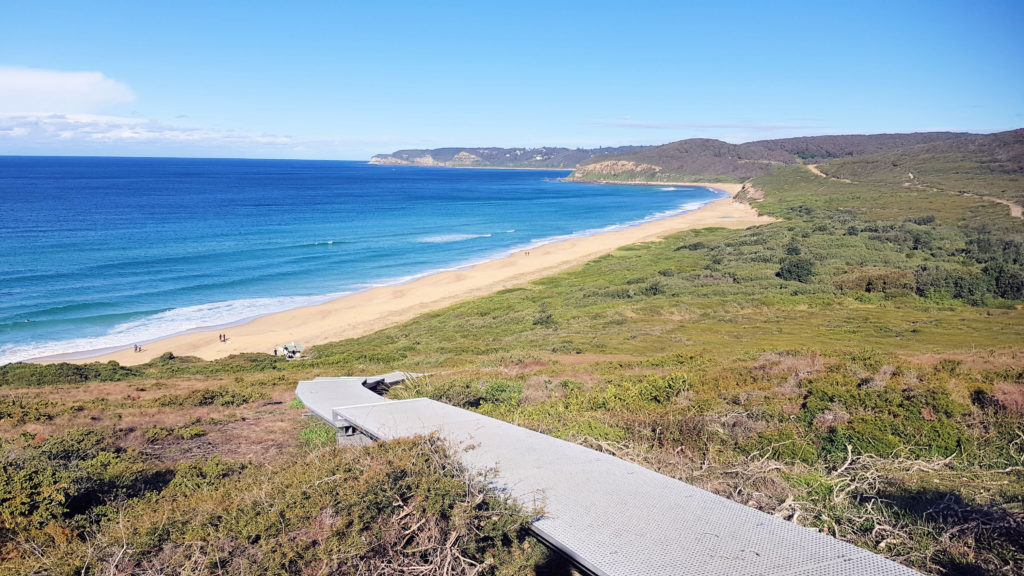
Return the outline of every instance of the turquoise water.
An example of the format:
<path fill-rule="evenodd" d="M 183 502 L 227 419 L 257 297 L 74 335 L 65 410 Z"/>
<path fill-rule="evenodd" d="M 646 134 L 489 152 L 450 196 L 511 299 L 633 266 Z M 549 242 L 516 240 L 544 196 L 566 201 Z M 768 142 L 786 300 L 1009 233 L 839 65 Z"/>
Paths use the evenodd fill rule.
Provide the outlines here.
<path fill-rule="evenodd" d="M 471 170 L 374 166 L 359 162 L 181 159 L 0 157 L 0 364 L 46 355 L 124 347 L 195 329 L 225 326 L 273 312 L 316 303 L 371 287 L 404 282 L 436 271 L 458 268 L 548 242 L 610 230 L 692 210 L 723 195 L 707 188 L 599 185 L 556 181 L 567 171 Z"/>

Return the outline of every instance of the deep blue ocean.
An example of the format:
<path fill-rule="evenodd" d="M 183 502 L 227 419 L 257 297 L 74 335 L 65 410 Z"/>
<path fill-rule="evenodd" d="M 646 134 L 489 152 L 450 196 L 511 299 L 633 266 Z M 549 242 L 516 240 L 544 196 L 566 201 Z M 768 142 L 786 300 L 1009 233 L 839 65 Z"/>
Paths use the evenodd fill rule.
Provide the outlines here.
<path fill-rule="evenodd" d="M 404 282 L 432 272 L 456 268 L 567 237 L 592 234 L 692 210 L 722 195 L 706 188 L 599 185 L 556 181 L 568 171 L 487 170 L 375 166 L 359 162 L 315 161 L 61 157 L 0 157 L 0 364 L 46 355 L 126 347 L 190 330 L 228 325 L 270 313 L 322 301 L 375 286 Z"/>

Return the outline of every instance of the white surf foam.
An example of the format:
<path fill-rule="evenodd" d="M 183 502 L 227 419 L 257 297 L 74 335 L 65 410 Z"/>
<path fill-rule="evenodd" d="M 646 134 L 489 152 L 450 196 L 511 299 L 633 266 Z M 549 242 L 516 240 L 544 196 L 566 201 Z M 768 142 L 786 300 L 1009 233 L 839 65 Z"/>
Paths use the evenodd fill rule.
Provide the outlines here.
<path fill-rule="evenodd" d="M 116 325 L 104 335 L 55 341 L 0 345 L 0 365 L 29 359 L 66 354 L 70 358 L 82 358 L 94 355 L 99 351 L 122 349 L 135 344 L 143 344 L 179 334 L 240 324 L 257 317 L 300 307 L 319 304 L 350 293 L 344 292 L 334 294 L 294 297 L 244 299 L 177 308 Z"/>
<path fill-rule="evenodd" d="M 484 238 L 491 237 L 491 234 L 446 234 L 442 235 L 432 236 L 421 238 L 417 241 L 424 243 L 446 243 L 457 242 L 479 238 Z"/>

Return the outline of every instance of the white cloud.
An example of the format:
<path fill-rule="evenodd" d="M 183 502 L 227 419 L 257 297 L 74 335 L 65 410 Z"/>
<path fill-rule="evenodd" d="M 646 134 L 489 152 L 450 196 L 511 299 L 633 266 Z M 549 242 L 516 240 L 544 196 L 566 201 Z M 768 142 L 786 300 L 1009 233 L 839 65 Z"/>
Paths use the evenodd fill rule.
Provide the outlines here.
<path fill-rule="evenodd" d="M 353 158 L 368 157 L 367 148 L 379 148 L 371 142 L 361 139 L 319 139 L 232 130 L 219 130 L 200 127 L 171 124 L 140 118 L 92 114 L 0 114 L 0 154 L 127 155 L 131 156 L 148 155 L 163 156 L 168 155 L 230 157 L 317 158 Z"/>
<path fill-rule="evenodd" d="M 92 114 L 0 114 L 0 142 L 6 139 L 17 139 L 25 143 L 41 144 L 58 141 L 80 143 L 119 144 L 142 143 L 167 144 L 263 144 L 286 145 L 294 144 L 293 138 L 261 134 L 250 134 L 234 131 L 219 131 L 187 126 L 176 126 L 139 118 L 108 116 Z"/>
<path fill-rule="evenodd" d="M 0 154 L 170 156 L 288 158 L 360 158 L 394 147 L 380 143 L 393 140 L 380 138 L 309 138 L 230 129 L 217 129 L 194 125 L 187 114 L 177 114 L 170 123 L 141 117 L 123 115 L 124 105 L 135 103 L 135 95 L 130 87 L 99 72 L 80 71 L 76 72 L 9 66 L 0 66 Z"/>
<path fill-rule="evenodd" d="M 100 72 L 85 71 L 73 72 L 31 68 L 0 66 L 0 113 L 85 113 L 100 112 L 121 104 L 134 102 L 136 96 L 127 85 L 107 77 Z"/>

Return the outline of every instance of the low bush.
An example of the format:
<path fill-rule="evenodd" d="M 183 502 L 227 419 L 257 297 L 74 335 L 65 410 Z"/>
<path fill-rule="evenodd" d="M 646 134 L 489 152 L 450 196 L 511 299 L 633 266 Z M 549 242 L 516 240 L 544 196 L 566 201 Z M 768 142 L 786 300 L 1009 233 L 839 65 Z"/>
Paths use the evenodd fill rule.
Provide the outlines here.
<path fill-rule="evenodd" d="M 797 256 L 791 256 L 783 259 L 779 269 L 776 274 L 779 278 L 789 281 L 795 281 L 805 283 L 809 281 L 813 274 L 814 266 L 814 262 L 809 258 Z"/>
<path fill-rule="evenodd" d="M 48 364 L 14 363 L 0 366 L 0 387 L 29 387 L 80 384 L 91 381 L 119 381 L 143 376 L 141 370 L 122 366 L 114 361 L 104 363 L 73 364 L 67 363 Z"/>
<path fill-rule="evenodd" d="M 335 427 L 318 419 L 313 419 L 305 424 L 300 433 L 300 440 L 308 449 L 317 450 L 335 445 L 338 431 Z"/>
<path fill-rule="evenodd" d="M 916 285 L 914 273 L 908 270 L 884 268 L 854 268 L 840 275 L 833 281 L 833 285 L 840 289 L 845 290 L 868 292 L 911 292 L 916 290 Z"/>
<path fill-rule="evenodd" d="M 270 398 L 266 391 L 255 389 L 242 389 L 221 386 L 216 388 L 195 390 L 184 394 L 170 394 L 159 397 L 151 401 L 152 405 L 159 407 L 199 406 L 239 406 L 249 403 Z"/>
<path fill-rule="evenodd" d="M 21 425 L 31 422 L 45 421 L 51 419 L 58 413 L 62 411 L 58 404 L 50 401 L 42 400 L 32 400 L 4 395 L 0 400 L 0 421 L 7 421 L 14 425 Z"/>
<path fill-rule="evenodd" d="M 122 498 L 134 496 L 161 484 L 162 472 L 147 465 L 137 453 L 120 448 L 113 441 L 110 432 L 94 429 L 72 428 L 64 434 L 28 444 L 17 450 L 5 450 L 0 460 L 0 545 L 21 531 L 43 528 L 56 522 L 69 521 L 75 516 L 86 515 L 95 508 Z"/>
<path fill-rule="evenodd" d="M 423 438 L 377 444 L 354 450 L 327 449 L 292 460 L 279 469 L 239 464 L 214 455 L 177 465 L 169 484 L 152 489 L 145 498 L 126 501 L 115 509 L 95 517 L 86 537 L 77 537 L 74 525 L 61 521 L 60 503 L 49 499 L 56 509 L 41 515 L 35 528 L 2 524 L 4 567 L 12 573 L 97 573 L 132 568 L 154 573 L 283 574 L 318 573 L 431 573 L 488 575 L 529 573 L 546 559 L 542 548 L 526 534 L 530 515 L 487 489 L 486 479 L 471 476 L 436 438 Z M 4 501 L 0 516 L 5 521 L 20 509 Z"/>

